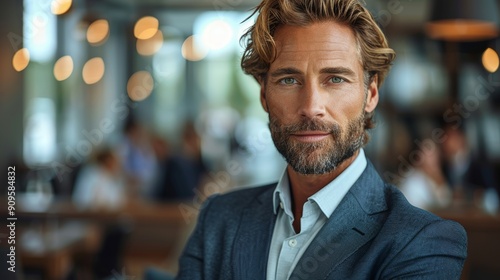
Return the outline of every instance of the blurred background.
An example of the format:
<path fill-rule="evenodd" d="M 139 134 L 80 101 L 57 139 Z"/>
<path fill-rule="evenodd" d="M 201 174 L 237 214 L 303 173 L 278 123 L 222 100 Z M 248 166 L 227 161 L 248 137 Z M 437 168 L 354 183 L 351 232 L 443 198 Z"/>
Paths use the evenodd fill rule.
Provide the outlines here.
<path fill-rule="evenodd" d="M 16 274 L 2 268 L 1 279 L 105 279 L 143 279 L 150 268 L 176 274 L 178 257 L 195 222 L 202 201 L 211 194 L 277 181 L 286 164 L 274 147 L 268 128 L 267 116 L 260 106 L 258 85 L 251 77 L 244 75 L 239 65 L 242 50 L 239 38 L 254 21 L 251 10 L 260 0 L 7 0 L 0 3 L 0 127 L 3 134 L 0 147 L 1 176 L 3 185 L 1 211 L 3 220 L 9 216 L 7 189 L 15 171 L 15 248 Z M 499 7 L 497 1 L 368 0 L 367 5 L 398 55 L 389 76 L 380 91 L 381 100 L 376 113 L 377 126 L 365 151 L 384 179 L 398 186 L 412 204 L 463 224 L 469 234 L 469 255 L 462 279 L 499 279 L 500 226 L 499 207 L 500 140 Z M 2 266 L 9 260 L 9 229 L 2 225 L 0 232 Z"/>

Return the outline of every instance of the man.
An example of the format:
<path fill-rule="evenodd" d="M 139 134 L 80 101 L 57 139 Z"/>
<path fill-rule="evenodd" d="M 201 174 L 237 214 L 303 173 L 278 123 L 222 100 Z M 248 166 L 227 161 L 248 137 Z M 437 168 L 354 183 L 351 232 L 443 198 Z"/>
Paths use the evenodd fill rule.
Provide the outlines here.
<path fill-rule="evenodd" d="M 443 220 L 429 213 L 411 206 L 397 189 L 384 183 L 365 157 L 362 147 L 368 138 L 365 130 L 373 127 L 372 116 L 379 99 L 378 90 L 384 79 L 394 58 L 394 51 L 388 47 L 385 37 L 367 10 L 356 0 L 265 0 L 255 9 L 259 15 L 254 25 L 245 36 L 247 45 L 242 60 L 243 70 L 256 78 L 261 87 L 260 97 L 263 108 L 269 115 L 271 135 L 277 148 L 289 163 L 278 184 L 237 191 L 208 199 L 199 216 L 198 224 L 181 257 L 178 279 L 448 279 L 458 279 L 466 256 L 466 233 L 458 223 Z"/>

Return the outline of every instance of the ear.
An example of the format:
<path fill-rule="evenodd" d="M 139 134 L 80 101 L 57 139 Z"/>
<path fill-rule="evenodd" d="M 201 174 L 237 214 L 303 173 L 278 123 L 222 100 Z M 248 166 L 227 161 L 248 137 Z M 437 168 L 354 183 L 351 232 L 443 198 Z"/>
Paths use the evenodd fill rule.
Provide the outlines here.
<path fill-rule="evenodd" d="M 268 109 L 267 102 L 265 94 L 265 79 L 260 77 L 259 82 L 261 88 L 260 91 L 260 98 L 261 104 L 264 110 L 268 113 Z"/>
<path fill-rule="evenodd" d="M 368 90 L 366 106 L 365 107 L 365 112 L 370 113 L 374 111 L 377 105 L 379 100 L 378 85 L 378 75 L 375 75 L 369 85 L 367 90 Z"/>

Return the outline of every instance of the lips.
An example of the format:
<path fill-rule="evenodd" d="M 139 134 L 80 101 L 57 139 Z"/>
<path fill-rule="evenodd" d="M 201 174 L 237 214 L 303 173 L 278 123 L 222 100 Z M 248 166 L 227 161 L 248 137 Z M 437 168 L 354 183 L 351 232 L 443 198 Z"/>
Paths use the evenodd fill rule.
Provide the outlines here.
<path fill-rule="evenodd" d="M 303 132 L 298 132 L 291 134 L 291 137 L 295 138 L 297 140 L 302 142 L 306 142 L 310 143 L 320 141 L 325 139 L 329 137 L 330 133 L 322 131 L 301 131 Z"/>

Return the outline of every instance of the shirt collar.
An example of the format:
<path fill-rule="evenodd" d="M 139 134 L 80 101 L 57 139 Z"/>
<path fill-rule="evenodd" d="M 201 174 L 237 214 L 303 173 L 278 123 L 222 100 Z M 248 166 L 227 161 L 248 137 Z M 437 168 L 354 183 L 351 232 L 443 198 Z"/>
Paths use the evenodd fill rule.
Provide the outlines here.
<path fill-rule="evenodd" d="M 343 172 L 327 185 L 307 199 L 314 201 L 319 207 L 326 217 L 330 217 L 345 195 L 356 181 L 360 177 L 367 165 L 366 157 L 363 149 L 361 148 L 357 157 Z M 278 214 L 278 207 L 284 208 L 285 213 L 291 217 L 293 217 L 291 206 L 291 196 L 288 175 L 285 167 L 285 169 L 281 177 L 273 194 L 273 205 L 274 213 Z"/>
<path fill-rule="evenodd" d="M 278 212 L 278 206 L 285 210 L 285 213 L 291 217 L 293 217 L 291 210 L 291 197 L 289 185 L 289 181 L 286 166 L 273 194 L 273 205 L 274 213 L 277 214 Z"/>

